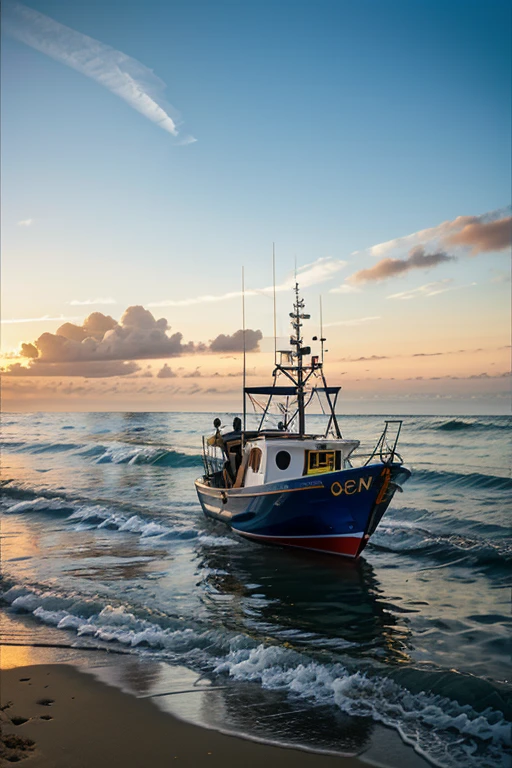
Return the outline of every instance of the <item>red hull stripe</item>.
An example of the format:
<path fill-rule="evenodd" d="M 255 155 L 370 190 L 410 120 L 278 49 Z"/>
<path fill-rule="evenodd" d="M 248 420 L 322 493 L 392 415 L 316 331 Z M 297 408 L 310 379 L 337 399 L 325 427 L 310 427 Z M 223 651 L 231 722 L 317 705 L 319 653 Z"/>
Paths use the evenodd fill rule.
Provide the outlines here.
<path fill-rule="evenodd" d="M 364 533 L 345 535 L 331 535 L 306 537 L 296 536 L 289 537 L 260 535 L 237 530 L 236 532 L 245 537 L 266 543 L 308 549 L 317 551 L 333 553 L 352 557 L 356 557 L 360 548 L 361 543 Z"/>

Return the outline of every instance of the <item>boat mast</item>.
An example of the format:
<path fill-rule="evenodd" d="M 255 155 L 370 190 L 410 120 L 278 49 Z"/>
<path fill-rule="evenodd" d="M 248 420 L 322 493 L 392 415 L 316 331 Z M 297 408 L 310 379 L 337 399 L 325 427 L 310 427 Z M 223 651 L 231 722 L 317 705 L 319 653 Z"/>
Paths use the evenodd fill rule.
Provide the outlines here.
<path fill-rule="evenodd" d="M 246 399 L 245 395 L 246 383 L 246 335 L 245 312 L 245 291 L 244 268 L 242 265 L 242 315 L 243 337 L 243 386 L 242 390 L 243 394 L 243 422 L 242 443 L 242 447 L 244 442 L 244 437 L 246 430 Z"/>
<path fill-rule="evenodd" d="M 305 418 L 304 395 L 304 377 L 301 330 L 302 326 L 301 320 L 302 318 L 301 311 L 304 307 L 304 300 L 299 298 L 299 286 L 297 281 L 295 284 L 295 294 L 294 313 L 292 313 L 292 325 L 296 335 L 290 339 L 291 343 L 296 346 L 297 368 L 297 405 L 299 421 L 299 426 L 298 430 L 301 437 L 305 434 Z"/>
<path fill-rule="evenodd" d="M 276 309 L 276 282 L 275 259 L 275 245 L 273 242 L 273 258 L 272 262 L 273 266 L 273 321 L 274 343 L 274 366 L 278 365 L 277 364 L 277 332 Z"/>

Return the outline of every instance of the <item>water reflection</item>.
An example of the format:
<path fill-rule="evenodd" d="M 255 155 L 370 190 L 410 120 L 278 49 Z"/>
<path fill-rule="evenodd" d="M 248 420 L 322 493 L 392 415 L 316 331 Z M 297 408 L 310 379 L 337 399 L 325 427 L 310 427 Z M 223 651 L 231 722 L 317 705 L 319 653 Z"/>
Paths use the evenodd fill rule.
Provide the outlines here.
<path fill-rule="evenodd" d="M 224 729 L 272 742 L 332 751 L 338 754 L 353 755 L 363 752 L 369 745 L 376 724 L 369 718 L 348 716 L 331 706 L 312 707 L 299 700 L 293 701 L 284 692 L 264 690 L 255 684 L 238 684 L 221 689 L 204 691 L 201 696 L 200 722 L 216 728 Z M 167 707 L 172 706 L 176 715 L 183 702 L 167 701 Z"/>
<path fill-rule="evenodd" d="M 314 553 L 298 553 L 249 545 L 222 550 L 203 545 L 200 551 L 203 580 L 203 599 L 215 619 L 232 630 L 260 634 L 263 640 L 270 637 L 294 646 L 307 645 L 309 649 L 326 649 L 354 657 L 367 656 L 394 663 L 409 662 L 407 647 L 410 631 L 405 610 L 399 608 L 384 597 L 373 567 L 364 560 L 354 563 Z"/>

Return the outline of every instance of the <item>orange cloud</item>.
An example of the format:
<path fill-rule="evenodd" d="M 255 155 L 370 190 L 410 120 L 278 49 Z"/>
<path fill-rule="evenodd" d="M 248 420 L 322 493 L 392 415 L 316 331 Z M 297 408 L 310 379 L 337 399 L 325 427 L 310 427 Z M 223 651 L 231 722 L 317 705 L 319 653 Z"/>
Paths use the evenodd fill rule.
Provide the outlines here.
<path fill-rule="evenodd" d="M 22 343 L 21 356 L 30 359 L 28 366 L 17 364 L 7 369 L 6 373 L 15 376 L 108 376 L 125 375 L 140 369 L 135 363 L 122 363 L 128 361 L 176 357 L 185 354 L 199 354 L 208 352 L 237 351 L 243 350 L 244 334 L 241 329 L 230 335 L 219 334 L 210 344 L 189 342 L 184 345 L 182 333 L 177 332 L 169 336 L 167 332 L 170 328 L 166 318 L 156 319 L 150 311 L 139 305 L 128 307 L 118 322 L 111 317 L 100 312 L 94 312 L 85 319 L 82 325 L 66 322 L 54 333 L 43 333 L 32 343 Z M 258 351 L 262 334 L 260 330 L 245 329 L 245 345 L 247 351 Z M 164 367 L 158 374 L 158 378 L 171 378 L 172 370 Z"/>
<path fill-rule="evenodd" d="M 348 280 L 356 283 L 387 280 L 391 277 L 401 275 L 415 269 L 428 269 L 445 262 L 453 261 L 455 257 L 449 255 L 442 251 L 430 253 L 425 253 L 423 246 L 418 246 L 410 250 L 407 259 L 400 259 L 386 258 L 382 259 L 371 268 L 361 270 L 352 275 Z"/>
<path fill-rule="evenodd" d="M 460 231 L 450 235 L 444 239 L 445 244 L 453 246 L 469 246 L 471 254 L 476 255 L 482 252 L 487 252 L 503 250 L 511 245 L 512 241 L 512 216 L 498 220 L 489 222 L 474 221 L 465 225 Z"/>

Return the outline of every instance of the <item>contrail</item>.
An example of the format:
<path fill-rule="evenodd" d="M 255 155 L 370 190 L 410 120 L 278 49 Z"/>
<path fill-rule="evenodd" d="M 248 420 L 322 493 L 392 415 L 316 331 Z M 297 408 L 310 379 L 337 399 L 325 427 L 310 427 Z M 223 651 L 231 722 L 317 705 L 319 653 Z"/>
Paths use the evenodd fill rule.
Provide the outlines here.
<path fill-rule="evenodd" d="M 179 116 L 172 107 L 165 102 L 162 95 L 166 87 L 165 83 L 148 68 L 137 60 L 115 49 L 76 31 L 20 3 L 8 0 L 3 7 L 3 30 L 12 37 L 91 78 L 124 100 L 133 108 L 177 139 L 179 135 Z M 189 144 L 197 141 L 191 136 L 184 136 L 179 139 L 179 144 Z"/>

